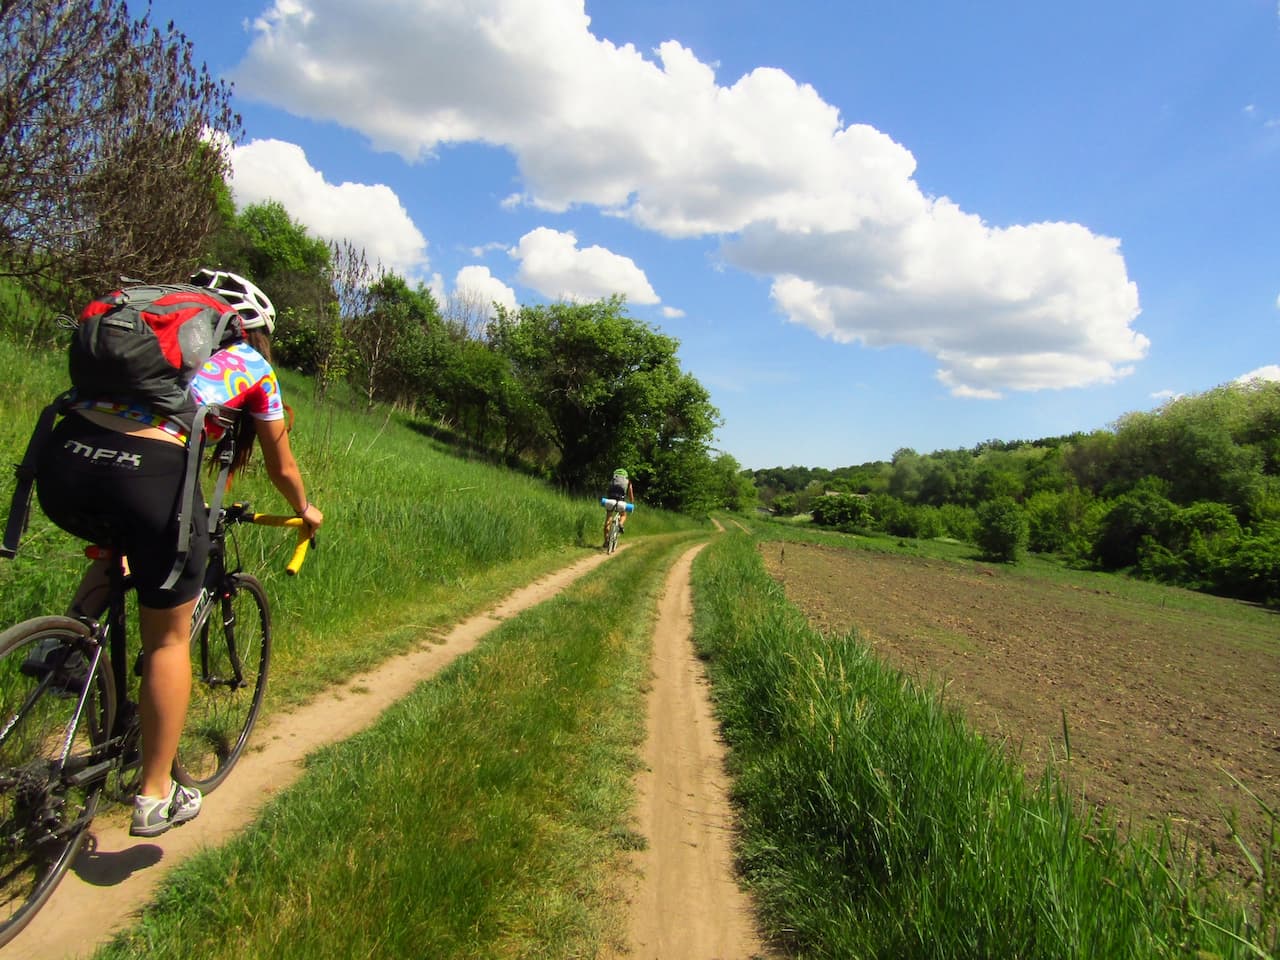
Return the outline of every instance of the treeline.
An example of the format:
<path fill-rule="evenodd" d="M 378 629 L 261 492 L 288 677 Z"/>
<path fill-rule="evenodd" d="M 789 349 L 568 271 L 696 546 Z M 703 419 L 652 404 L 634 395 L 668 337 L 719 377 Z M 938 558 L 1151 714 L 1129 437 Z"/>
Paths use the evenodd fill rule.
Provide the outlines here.
<path fill-rule="evenodd" d="M 755 491 L 733 458 L 709 447 L 720 418 L 704 386 L 679 367 L 676 341 L 628 315 L 623 299 L 524 306 L 510 312 L 460 297 L 439 304 L 429 288 L 367 263 L 362 250 L 314 238 L 276 202 L 226 212 L 195 261 L 245 274 L 267 291 L 279 311 L 273 345 L 278 363 L 311 376 L 325 401 L 391 405 L 412 416 L 425 431 L 578 492 L 603 490 L 614 467 L 626 467 L 642 500 L 673 510 L 697 513 L 728 505 Z M 48 310 L 39 320 L 6 318 L 19 335 L 57 345 L 65 334 Z"/>
<path fill-rule="evenodd" d="M 1280 382 L 1253 380 L 1170 401 L 1156 411 L 1128 414 L 1109 430 L 1027 442 L 988 441 L 970 449 L 945 450 L 923 455 L 909 449 L 899 449 L 890 460 L 825 471 L 795 467 L 753 471 L 762 502 L 781 515 L 811 512 L 815 522 L 851 530 L 876 530 L 916 539 L 946 536 L 977 544 L 994 559 L 1015 559 L 1022 549 L 1063 556 L 1069 563 L 1104 570 L 1128 570 L 1142 577 L 1252 601 L 1280 605 Z"/>
<path fill-rule="evenodd" d="M 690 513 L 741 506 L 755 495 L 736 461 L 709 446 L 721 418 L 700 383 L 679 367 L 676 341 L 628 315 L 623 300 L 531 305 L 507 312 L 462 296 L 440 304 L 427 288 L 367 262 L 363 250 L 314 238 L 276 202 L 235 209 L 227 184 L 229 146 L 241 126 L 230 106 L 230 90 L 197 61 L 190 41 L 171 24 L 162 32 L 111 0 L 69 6 L 59 0 L 26 0 L 0 6 L 0 82 L 16 94 L 0 117 L 0 320 L 6 334 L 37 347 L 60 347 L 67 333 L 54 317 L 75 313 L 88 297 L 118 285 L 123 276 L 156 283 L 182 281 L 200 266 L 214 266 L 248 275 L 270 295 L 279 312 L 276 361 L 311 375 L 327 402 L 390 403 L 415 418 L 421 429 L 579 492 L 601 490 L 614 467 L 628 468 L 638 496 L 648 503 Z"/>

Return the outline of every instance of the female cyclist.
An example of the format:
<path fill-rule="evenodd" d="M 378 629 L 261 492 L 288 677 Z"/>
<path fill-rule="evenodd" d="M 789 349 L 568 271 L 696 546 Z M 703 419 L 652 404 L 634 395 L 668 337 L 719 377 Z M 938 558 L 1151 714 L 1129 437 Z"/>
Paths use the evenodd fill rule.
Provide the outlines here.
<path fill-rule="evenodd" d="M 140 697 L 142 771 L 130 833 L 150 838 L 197 816 L 203 801 L 199 791 L 178 784 L 170 778 L 191 692 L 189 646 L 191 618 L 201 587 L 209 546 L 206 512 L 193 510 L 190 545 L 180 574 L 172 588 L 163 587 L 178 556 L 178 517 L 186 457 L 186 431 L 182 423 L 142 408 L 81 399 L 56 426 L 38 464 L 37 491 L 42 510 L 58 526 L 85 539 L 116 544 L 126 556 L 139 603 L 139 622 L 144 655 Z M 216 352 L 196 374 L 191 386 L 197 401 L 241 412 L 237 425 L 236 469 L 244 464 L 257 438 L 269 479 L 313 533 L 323 522 L 323 515 L 308 498 L 289 442 L 283 403 L 271 359 L 269 337 L 274 328 L 275 308 L 255 284 L 233 273 L 203 269 L 190 280 L 223 299 L 240 314 L 244 339 Z M 100 614 L 107 578 L 106 561 L 96 561 L 85 575 L 72 607 L 72 616 Z M 222 430 L 211 417 L 206 420 L 205 439 L 216 439 Z"/>
<path fill-rule="evenodd" d="M 619 513 L 619 534 L 623 533 L 627 515 L 626 504 L 635 500 L 632 486 L 625 469 L 619 468 L 614 471 L 604 498 L 607 504 L 605 509 L 604 534 L 606 542 L 608 538 L 608 529 L 611 514 L 615 512 Z"/>

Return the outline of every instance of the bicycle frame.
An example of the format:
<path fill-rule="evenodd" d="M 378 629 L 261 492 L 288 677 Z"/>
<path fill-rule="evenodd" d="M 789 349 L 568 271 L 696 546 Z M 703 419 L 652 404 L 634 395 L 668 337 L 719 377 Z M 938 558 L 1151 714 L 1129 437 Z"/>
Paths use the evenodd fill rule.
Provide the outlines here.
<path fill-rule="evenodd" d="M 63 753 L 64 761 L 91 699 L 95 673 L 100 669 L 104 648 L 112 673 L 113 696 L 107 706 L 106 738 L 99 744 L 102 760 L 68 777 L 68 782 L 79 786 L 107 773 L 119 763 L 122 770 L 132 765 L 125 762 L 140 733 L 136 702 L 129 695 L 129 666 L 126 604 L 130 581 L 122 558 L 116 551 L 92 546 L 85 551 L 91 558 L 108 560 L 108 603 L 101 622 L 82 617 L 94 646 L 87 675 L 87 681 L 66 734 Z M 212 604 L 221 598 L 232 676 L 218 681 L 236 689 L 245 685 L 243 666 L 234 638 L 234 614 L 227 599 L 225 584 L 241 567 L 238 560 L 233 568 L 227 568 L 227 527 L 240 522 L 299 527 L 299 541 L 287 571 L 295 574 L 312 540 L 305 535 L 305 526 L 299 518 L 254 514 L 247 504 L 235 503 L 220 510 L 213 530 L 204 581 L 192 616 L 191 631 L 194 638 L 213 613 Z M 208 644 L 202 639 L 200 649 L 202 673 L 210 674 Z M 142 651 L 133 662 L 139 675 L 144 667 Z"/>
<path fill-rule="evenodd" d="M 141 744 L 139 697 L 131 695 L 131 664 L 139 675 L 146 665 L 144 651 L 129 657 L 128 593 L 132 587 L 125 557 L 118 551 L 91 545 L 85 554 L 102 567 L 81 584 L 76 605 L 90 615 L 32 617 L 3 631 L 5 701 L 0 717 L 0 745 L 4 746 L 0 785 L 4 823 L 0 825 L 0 887 L 5 897 L 0 918 L 0 944 L 8 944 L 45 905 L 81 848 L 102 801 L 127 801 L 141 784 Z M 189 629 L 196 685 L 203 692 L 204 720 L 174 760 L 173 777 L 187 785 L 211 791 L 229 774 L 247 741 L 261 707 L 270 661 L 270 610 L 265 590 L 257 578 L 242 571 L 236 538 L 227 544 L 228 527 L 244 522 L 297 528 L 298 542 L 287 571 L 295 574 L 313 541 L 301 518 L 255 515 L 246 503 L 215 504 L 209 556 Z M 228 741 L 217 739 L 225 720 Z"/>

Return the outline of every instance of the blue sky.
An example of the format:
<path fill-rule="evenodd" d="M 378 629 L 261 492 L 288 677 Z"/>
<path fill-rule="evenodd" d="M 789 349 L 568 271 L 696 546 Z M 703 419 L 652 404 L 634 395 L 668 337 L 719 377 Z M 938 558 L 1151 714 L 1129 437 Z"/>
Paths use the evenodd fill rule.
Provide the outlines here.
<path fill-rule="evenodd" d="M 222 0 L 215 15 L 178 0 L 153 0 L 152 21 L 175 20 L 216 75 L 232 81 L 246 136 L 233 150 L 236 203 L 278 199 L 318 237 L 350 239 L 403 276 L 430 285 L 445 305 L 524 304 L 625 293 L 631 314 L 679 340 L 681 365 L 708 388 L 725 421 L 714 444 L 746 466 L 843 466 L 888 457 L 900 446 L 924 451 L 1106 428 L 1122 415 L 1249 375 L 1280 378 L 1280 8 L 1275 0 L 1031 3 L 638 0 Z"/>

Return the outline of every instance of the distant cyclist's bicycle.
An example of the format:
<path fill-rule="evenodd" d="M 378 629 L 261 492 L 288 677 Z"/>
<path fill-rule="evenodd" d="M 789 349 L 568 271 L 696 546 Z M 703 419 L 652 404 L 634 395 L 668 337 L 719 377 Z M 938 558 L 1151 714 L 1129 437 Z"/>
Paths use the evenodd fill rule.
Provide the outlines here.
<path fill-rule="evenodd" d="M 617 511 L 611 511 L 604 545 L 607 554 L 611 554 L 616 551 L 621 524 L 621 513 Z"/>
<path fill-rule="evenodd" d="M 45 903 L 79 852 L 102 799 L 130 802 L 140 782 L 140 722 L 126 657 L 126 596 L 130 585 L 122 557 L 103 547 L 88 547 L 86 556 L 109 559 L 109 599 L 101 621 L 49 615 L 22 622 L 0 635 L 0 946 L 12 939 Z M 271 623 L 267 597 L 259 580 L 241 569 L 238 553 L 228 563 L 227 532 L 243 523 L 299 527 L 298 545 L 286 570 L 296 574 L 311 542 L 301 518 L 255 514 L 246 503 L 220 508 L 212 526 L 209 562 L 191 625 L 192 694 L 173 772 L 176 781 L 208 792 L 220 784 L 240 757 L 261 708 L 270 661 Z M 132 672 L 140 674 L 141 654 Z"/>

